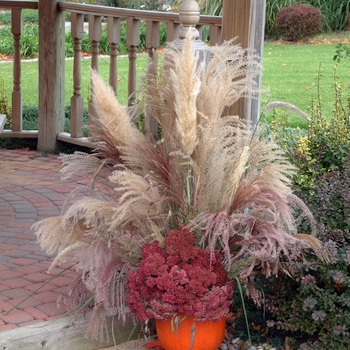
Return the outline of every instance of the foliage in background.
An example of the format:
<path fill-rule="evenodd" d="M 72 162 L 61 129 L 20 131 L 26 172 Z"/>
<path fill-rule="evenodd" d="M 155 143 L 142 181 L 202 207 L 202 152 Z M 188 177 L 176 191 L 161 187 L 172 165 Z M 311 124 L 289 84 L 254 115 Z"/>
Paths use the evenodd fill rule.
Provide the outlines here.
<path fill-rule="evenodd" d="M 277 13 L 276 18 L 277 31 L 280 36 L 287 40 L 294 41 L 299 41 L 303 39 L 319 33 L 322 27 L 322 16 L 320 11 L 314 7 L 309 5 L 299 4 L 294 4 L 296 5 L 289 6 L 282 9 Z"/>
<path fill-rule="evenodd" d="M 22 11 L 22 15 L 23 23 L 38 23 L 38 12 L 37 10 L 29 9 L 23 9 Z M 0 25 L 10 25 L 11 23 L 11 13 L 9 12 L 2 12 L 4 13 L 0 13 Z"/>
<path fill-rule="evenodd" d="M 21 57 L 26 58 L 31 58 L 38 56 L 39 43 L 38 45 L 38 24 L 34 23 L 27 22 L 22 27 L 21 44 L 20 51 Z M 14 51 L 13 44 L 13 37 L 10 25 L 0 29 L 0 53 L 7 55 L 12 56 Z"/>
<path fill-rule="evenodd" d="M 21 40 L 21 58 L 33 58 L 38 56 L 38 24 L 27 23 L 23 25 Z M 11 28 L 8 26 L 0 29 L 0 53 L 7 55 L 12 56 L 14 51 L 13 44 L 13 38 Z M 128 51 L 126 43 L 126 22 L 122 21 L 121 30 L 120 34 L 121 40 L 118 46 L 118 50 L 119 54 L 127 54 Z M 102 36 L 99 45 L 100 55 L 109 54 L 109 45 L 107 37 L 107 27 L 105 26 L 102 31 Z M 140 43 L 137 51 L 142 52 L 146 50 L 146 22 L 141 20 L 140 33 Z M 74 53 L 73 49 L 74 41 L 69 30 L 66 34 L 65 43 L 66 57 L 72 57 Z M 82 52 L 87 53 L 91 52 L 91 43 L 88 37 L 88 33 L 84 33 L 81 44 Z M 160 23 L 160 46 L 163 47 L 166 43 L 166 23 Z"/>
<path fill-rule="evenodd" d="M 313 261 L 292 263 L 288 270 L 293 278 L 283 276 L 267 281 L 271 293 L 267 293 L 267 309 L 274 318 L 267 324 L 286 330 L 303 333 L 320 341 L 314 347 L 318 349 L 348 349 L 348 342 L 350 331 L 350 204 L 350 94 L 343 93 L 344 85 L 335 78 L 334 87 L 334 114 L 330 121 L 322 112 L 321 91 L 317 101 L 312 102 L 310 110 L 311 119 L 308 124 L 307 132 L 286 130 L 281 125 L 273 127 L 273 131 L 278 141 L 284 148 L 291 161 L 297 166 L 298 172 L 294 180 L 295 191 L 307 204 L 318 223 L 319 238 L 324 241 L 329 253 L 330 264 Z M 304 227 L 302 221 L 299 227 Z"/>
<path fill-rule="evenodd" d="M 350 46 L 344 45 L 345 44 L 340 44 L 336 46 L 336 53 L 333 58 L 333 60 L 338 62 L 339 64 L 341 60 L 345 58 L 350 58 Z"/>
<path fill-rule="evenodd" d="M 11 127 L 12 121 L 12 112 L 11 103 L 10 103 L 6 94 L 3 77 L 0 74 L 0 114 L 5 114 L 6 116 L 6 120 L 5 129 Z"/>
<path fill-rule="evenodd" d="M 347 0 L 307 0 L 303 1 L 293 0 L 267 0 L 266 5 L 266 17 L 265 34 L 267 38 L 275 39 L 278 38 L 276 22 L 276 15 L 282 8 L 296 4 L 301 2 L 315 7 L 321 11 L 323 26 L 323 31 L 326 32 L 338 31 L 344 29 L 348 23 L 348 15 L 350 11 L 350 2 Z"/>

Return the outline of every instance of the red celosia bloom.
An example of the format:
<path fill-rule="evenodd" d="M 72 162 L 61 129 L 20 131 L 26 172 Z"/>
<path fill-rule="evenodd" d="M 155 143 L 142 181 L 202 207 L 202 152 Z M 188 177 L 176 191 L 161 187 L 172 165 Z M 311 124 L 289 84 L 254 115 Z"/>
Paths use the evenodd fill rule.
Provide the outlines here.
<path fill-rule="evenodd" d="M 221 261 L 221 255 L 217 252 L 211 254 L 209 250 L 204 250 L 196 247 L 193 233 L 187 227 L 182 227 L 178 230 L 173 230 L 165 240 L 165 246 L 163 250 L 157 241 L 144 246 L 142 254 L 143 259 L 138 269 L 129 272 L 127 286 L 129 290 L 127 301 L 131 311 L 143 322 L 148 318 L 167 319 L 178 313 L 185 313 L 189 315 L 194 315 L 197 321 L 203 321 L 209 319 L 216 321 L 228 313 L 232 301 L 233 289 L 233 282 L 229 281 Z"/>

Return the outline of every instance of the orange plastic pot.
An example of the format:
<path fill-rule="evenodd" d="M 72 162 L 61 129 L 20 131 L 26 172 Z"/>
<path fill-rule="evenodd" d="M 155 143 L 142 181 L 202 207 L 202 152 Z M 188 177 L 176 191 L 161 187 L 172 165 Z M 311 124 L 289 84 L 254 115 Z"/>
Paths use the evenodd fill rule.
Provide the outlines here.
<path fill-rule="evenodd" d="M 181 321 L 178 328 L 174 325 L 174 319 L 162 320 L 156 320 L 156 326 L 157 334 L 162 346 L 166 350 L 217 350 L 223 339 L 226 326 L 226 318 L 222 317 L 218 322 L 208 321 L 199 322 L 195 321 L 193 316 L 185 316 L 181 316 Z M 191 339 L 193 327 L 195 325 L 194 342 L 193 347 L 191 347 Z"/>

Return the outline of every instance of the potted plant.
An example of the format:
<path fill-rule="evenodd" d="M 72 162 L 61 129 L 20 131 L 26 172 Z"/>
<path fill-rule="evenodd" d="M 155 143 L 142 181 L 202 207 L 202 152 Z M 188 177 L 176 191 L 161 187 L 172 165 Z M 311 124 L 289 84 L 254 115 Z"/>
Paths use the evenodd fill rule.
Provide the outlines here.
<path fill-rule="evenodd" d="M 73 286 L 68 302 L 71 307 L 83 304 L 89 293 L 93 295 L 94 314 L 90 321 L 92 335 L 98 338 L 101 322 L 110 311 L 125 320 L 127 302 L 134 313 L 142 320 L 148 317 L 183 321 L 173 329 L 175 333 L 193 316 L 198 325 L 192 322 L 190 349 L 195 343 L 196 328 L 205 320 L 220 321 L 228 310 L 233 287 L 230 281 L 237 277 L 242 283 L 246 283 L 251 296 L 258 301 L 259 296 L 253 286 L 252 279 L 257 272 L 268 276 L 282 269 L 300 248 L 311 247 L 317 251 L 321 245 L 314 235 L 296 233 L 295 207 L 313 223 L 311 214 L 303 203 L 291 192 L 290 183 L 294 170 L 270 136 L 264 136 L 264 128 L 250 125 L 239 117 L 225 114 L 225 108 L 244 96 L 255 92 L 254 78 L 262 70 L 255 55 L 230 42 L 217 47 L 212 51 L 210 63 L 205 64 L 195 52 L 190 38 L 185 39 L 183 50 L 168 49 L 165 54 L 166 65 L 160 66 L 156 57 L 150 61 L 144 81 L 144 88 L 139 108 L 127 108 L 119 104 L 112 90 L 96 72 L 92 72 L 94 106 L 97 114 L 90 132 L 92 140 L 99 141 L 93 155 L 77 152 L 73 155 L 62 155 L 64 177 L 87 174 L 92 178 L 90 186 L 73 191 L 59 217 L 42 220 L 34 226 L 43 249 L 49 253 L 58 252 L 54 265 L 64 259 L 67 252 L 74 255 L 79 278 Z M 145 137 L 134 124 L 133 118 L 140 109 L 146 117 L 153 116 L 160 124 L 160 138 L 154 140 Z M 148 269 L 154 262 L 158 275 L 153 275 Z M 104 186 L 104 191 L 98 191 L 95 186 L 98 181 Z M 182 292 L 192 290 L 193 295 L 185 297 Z M 180 288 L 169 294 L 169 286 Z M 213 290 L 218 292 L 219 300 L 215 300 Z M 208 282 L 202 278 L 206 269 Z M 189 309 L 193 315 L 183 316 Z"/>
<path fill-rule="evenodd" d="M 129 293 L 127 299 L 131 312 L 144 322 L 151 318 L 156 320 L 157 333 L 161 343 L 166 349 L 204 349 L 217 349 L 223 339 L 226 323 L 225 317 L 229 311 L 233 295 L 233 282 L 228 279 L 227 274 L 222 263 L 222 255 L 217 251 L 212 252 L 198 247 L 193 233 L 187 227 L 181 227 L 177 230 L 172 230 L 164 240 L 164 247 L 157 241 L 143 246 L 141 263 L 137 270 L 129 271 L 127 286 Z M 195 325 L 196 330 L 196 337 L 191 337 L 191 329 Z M 207 337 L 208 329 L 211 335 L 210 339 Z M 180 337 L 177 333 L 183 333 Z"/>

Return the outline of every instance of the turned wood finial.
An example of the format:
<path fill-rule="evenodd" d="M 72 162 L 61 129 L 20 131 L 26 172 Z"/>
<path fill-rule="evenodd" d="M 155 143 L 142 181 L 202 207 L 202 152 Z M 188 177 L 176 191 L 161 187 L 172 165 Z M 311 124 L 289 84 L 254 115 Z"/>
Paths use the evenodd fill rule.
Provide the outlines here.
<path fill-rule="evenodd" d="M 181 24 L 182 28 L 179 33 L 179 37 L 167 45 L 167 49 L 175 49 L 182 50 L 183 46 L 187 33 L 190 33 L 190 35 L 193 40 L 194 50 L 199 53 L 201 60 L 205 60 L 205 62 L 209 62 L 210 58 L 210 55 L 208 47 L 200 38 L 200 34 L 196 27 L 199 22 L 200 18 L 200 10 L 199 6 L 195 0 L 184 0 L 179 7 L 179 20 Z"/>
<path fill-rule="evenodd" d="M 179 19 L 182 25 L 182 29 L 180 30 L 179 37 L 181 39 L 185 39 L 187 33 L 190 32 L 194 40 L 199 38 L 199 33 L 195 26 L 199 23 L 200 15 L 200 9 L 198 3 L 194 0 L 184 0 L 179 7 Z"/>

